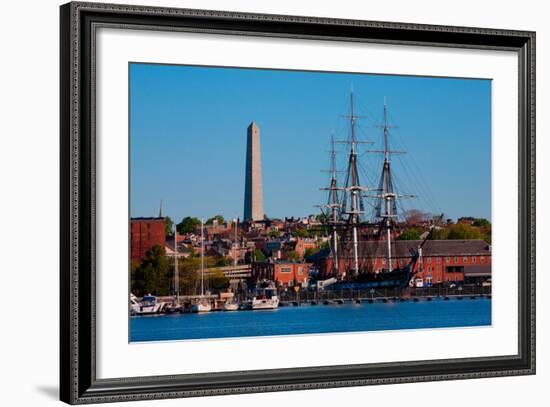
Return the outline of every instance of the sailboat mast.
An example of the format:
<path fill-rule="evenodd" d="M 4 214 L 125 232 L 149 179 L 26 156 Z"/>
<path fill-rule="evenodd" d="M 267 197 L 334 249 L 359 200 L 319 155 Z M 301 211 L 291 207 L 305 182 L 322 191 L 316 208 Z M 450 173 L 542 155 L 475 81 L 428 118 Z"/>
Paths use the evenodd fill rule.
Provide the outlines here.
<path fill-rule="evenodd" d="M 177 239 L 177 228 L 175 224 L 174 226 L 174 287 L 175 291 L 176 303 L 179 304 L 179 283 L 178 262 Z"/>
<path fill-rule="evenodd" d="M 234 266 L 237 266 L 238 245 L 238 219 L 236 215 L 235 220 L 235 234 L 234 253 Z"/>
<path fill-rule="evenodd" d="M 202 218 L 201 220 L 201 297 L 204 296 L 204 248 L 205 250 L 204 243 L 204 224 Z"/>

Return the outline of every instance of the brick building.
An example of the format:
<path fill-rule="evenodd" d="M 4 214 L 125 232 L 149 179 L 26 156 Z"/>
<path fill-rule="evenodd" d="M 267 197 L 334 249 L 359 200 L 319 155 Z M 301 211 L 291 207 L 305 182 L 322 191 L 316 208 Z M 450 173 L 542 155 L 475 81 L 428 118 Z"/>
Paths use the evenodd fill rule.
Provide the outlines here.
<path fill-rule="evenodd" d="M 131 218 L 131 225 L 130 237 L 131 243 L 131 258 L 132 262 L 140 262 L 144 257 L 147 251 L 151 249 L 155 245 L 159 245 L 164 248 L 166 244 L 165 231 L 165 217 L 151 217 L 149 218 Z"/>
<path fill-rule="evenodd" d="M 255 283 L 265 280 L 273 281 L 279 286 L 285 286 L 289 287 L 300 284 L 307 284 L 309 277 L 309 270 L 312 264 L 308 263 L 284 261 L 277 261 L 273 262 L 257 262 L 252 264 L 251 275 L 252 282 Z"/>
<path fill-rule="evenodd" d="M 419 286 L 430 286 L 456 284 L 464 283 L 465 276 L 474 275 L 489 279 L 491 275 L 491 246 L 482 240 L 428 240 L 422 250 L 422 258 L 416 263 L 415 270 L 416 274 L 413 283 Z M 360 269 L 375 273 L 383 272 L 387 269 L 386 250 L 385 242 L 364 241 L 359 245 L 360 261 Z M 398 240 L 392 242 L 392 268 L 406 266 L 410 260 L 411 252 L 415 251 L 422 241 L 412 241 Z M 332 277 L 334 260 L 329 250 L 324 250 L 311 258 L 317 268 L 321 279 Z M 339 272 L 343 273 L 353 265 L 353 258 L 347 251 L 340 253 Z"/>
<path fill-rule="evenodd" d="M 315 239 L 311 238 L 305 238 L 297 237 L 296 240 L 295 249 L 294 249 L 300 258 L 303 258 L 307 249 L 315 249 L 317 246 Z"/>

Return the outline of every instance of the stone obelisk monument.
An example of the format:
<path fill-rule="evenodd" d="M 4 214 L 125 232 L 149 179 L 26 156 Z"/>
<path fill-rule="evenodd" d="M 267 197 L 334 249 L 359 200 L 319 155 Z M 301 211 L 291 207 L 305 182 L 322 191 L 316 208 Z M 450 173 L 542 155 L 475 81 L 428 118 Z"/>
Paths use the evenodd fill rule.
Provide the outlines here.
<path fill-rule="evenodd" d="M 260 146 L 260 130 L 256 123 L 252 122 L 247 129 L 246 171 L 245 186 L 244 221 L 251 221 L 264 220 L 263 197 L 262 172 L 262 166 Z"/>

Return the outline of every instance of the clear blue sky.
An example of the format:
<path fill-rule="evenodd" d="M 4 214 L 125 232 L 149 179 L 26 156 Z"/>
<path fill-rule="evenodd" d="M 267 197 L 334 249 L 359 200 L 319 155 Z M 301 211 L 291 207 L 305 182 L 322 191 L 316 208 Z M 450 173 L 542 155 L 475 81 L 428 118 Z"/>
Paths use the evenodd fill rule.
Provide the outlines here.
<path fill-rule="evenodd" d="M 491 217 L 491 80 L 482 80 L 311 72 L 140 64 L 130 64 L 130 102 L 131 216 L 157 216 L 160 200 L 164 200 L 165 213 L 179 222 L 183 216 L 209 217 L 219 213 L 227 218 L 242 217 L 244 201 L 246 130 L 252 120 L 260 126 L 265 212 L 270 217 L 301 216 L 319 212 L 314 206 L 324 202 L 326 194 L 318 189 L 327 184 L 329 175 L 320 171 L 328 167 L 331 130 L 340 139 L 349 138 L 349 123 L 341 116 L 349 113 L 350 88 L 354 89 L 357 114 L 367 116 L 359 122 L 359 138 L 377 142 L 374 146 L 364 145 L 360 149 L 362 183 L 375 187 L 381 170 L 381 157 L 366 150 L 381 148 L 382 130 L 374 126 L 382 123 L 384 96 L 387 100 L 391 124 L 399 127 L 392 130 L 390 141 L 392 148 L 407 151 L 406 155 L 394 156 L 392 162 L 397 188 L 402 192 L 419 196 L 403 203 L 404 209 L 415 208 L 431 212 L 444 212 L 447 217 L 456 218 L 462 216 Z M 346 163 L 345 144 L 337 145 L 339 166 L 343 169 Z"/>

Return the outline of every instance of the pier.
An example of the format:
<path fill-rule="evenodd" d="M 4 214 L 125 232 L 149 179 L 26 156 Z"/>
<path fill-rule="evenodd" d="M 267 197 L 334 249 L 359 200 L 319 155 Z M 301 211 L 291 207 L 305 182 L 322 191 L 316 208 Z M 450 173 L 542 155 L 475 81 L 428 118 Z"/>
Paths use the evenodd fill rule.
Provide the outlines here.
<path fill-rule="evenodd" d="M 396 289 L 360 290 L 332 290 L 314 291 L 306 290 L 298 291 L 281 289 L 279 294 L 281 307 L 292 306 L 318 305 L 323 306 L 330 305 L 383 303 L 398 302 L 420 302 L 438 300 L 461 300 L 490 299 L 492 295 L 490 286 L 461 286 L 459 287 L 436 287 Z M 223 306 L 226 301 L 234 297 L 240 299 L 239 303 L 243 304 L 250 297 L 243 293 L 238 295 L 230 293 L 200 295 L 180 295 L 179 303 L 182 307 L 183 312 L 191 312 L 191 305 L 200 299 L 207 300 L 210 304 L 213 311 L 223 311 Z M 169 304 L 173 302 L 174 297 L 170 296 L 158 297 L 158 301 Z"/>
<path fill-rule="evenodd" d="M 415 288 L 399 289 L 359 290 L 327 290 L 316 292 L 307 291 L 305 290 L 297 293 L 292 291 L 283 291 L 280 293 L 281 301 L 281 306 L 292 305 L 310 304 L 315 305 L 319 304 L 324 305 L 334 304 L 353 303 L 359 304 L 364 303 L 382 302 L 431 301 L 435 299 L 439 299 L 448 300 L 453 299 L 460 300 L 466 298 L 470 299 L 485 298 L 491 298 L 491 286 L 486 286 L 482 287 L 478 286 L 462 286 L 453 288 L 443 287 Z"/>

